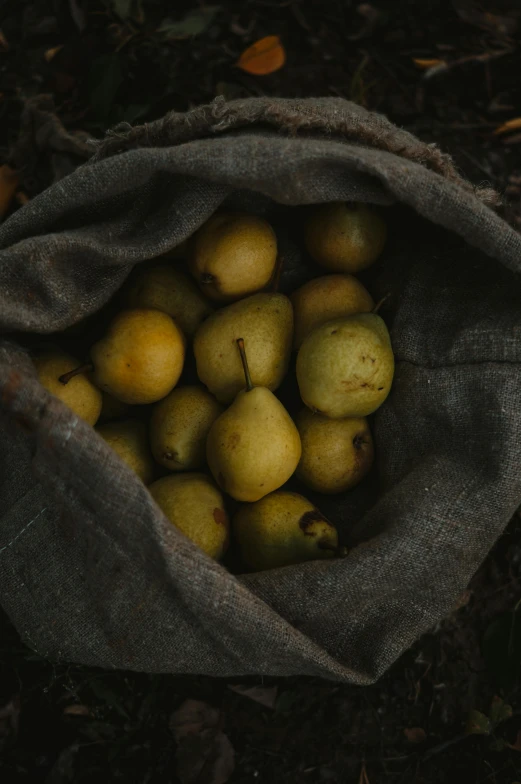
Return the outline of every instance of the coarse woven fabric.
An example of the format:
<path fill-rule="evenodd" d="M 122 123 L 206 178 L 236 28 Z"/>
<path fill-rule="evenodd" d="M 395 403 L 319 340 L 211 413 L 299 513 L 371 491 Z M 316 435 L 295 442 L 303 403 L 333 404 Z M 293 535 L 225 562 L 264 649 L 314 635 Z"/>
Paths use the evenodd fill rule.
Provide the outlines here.
<path fill-rule="evenodd" d="M 26 643 L 42 656 L 111 668 L 221 676 L 309 674 L 365 685 L 377 679 L 405 648 L 447 614 L 520 503 L 519 445 L 521 441 L 521 238 L 488 207 L 495 194 L 476 190 L 460 177 L 447 157 L 375 114 L 338 99 L 283 100 L 263 98 L 211 105 L 132 129 L 120 127 L 98 145 L 88 162 L 44 191 L 0 227 L 0 427 L 0 601 Z M 391 395 L 373 419 L 379 476 L 359 492 L 324 499 L 320 506 L 338 525 L 343 541 L 362 541 L 345 559 L 311 563 L 255 574 L 235 575 L 208 558 L 166 521 L 144 486 L 95 432 L 38 384 L 24 341 L 31 333 L 50 335 L 98 311 L 119 288 L 134 265 L 168 251 L 183 241 L 222 204 L 249 202 L 290 206 L 353 199 L 387 206 L 391 241 L 375 271 L 375 291 L 392 291 L 391 304 L 385 312 L 396 356 L 396 377 Z"/>

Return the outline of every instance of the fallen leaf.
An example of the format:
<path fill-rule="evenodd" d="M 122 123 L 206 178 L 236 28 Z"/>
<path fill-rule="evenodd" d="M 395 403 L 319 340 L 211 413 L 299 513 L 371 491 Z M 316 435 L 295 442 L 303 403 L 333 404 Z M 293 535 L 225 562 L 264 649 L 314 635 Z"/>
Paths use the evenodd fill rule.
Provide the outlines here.
<path fill-rule="evenodd" d="M 521 133 L 517 134 L 515 134 L 502 139 L 502 143 L 505 145 L 511 145 L 520 144 L 521 142 Z"/>
<path fill-rule="evenodd" d="M 521 729 L 520 729 L 517 734 L 515 742 L 512 744 L 507 744 L 507 745 L 510 749 L 515 750 L 519 752 L 521 752 Z"/>
<path fill-rule="evenodd" d="M 217 728 L 220 720 L 220 711 L 204 702 L 191 699 L 187 699 L 172 715 L 170 721 L 170 728 L 174 735 L 176 742 L 191 734 L 196 734 L 207 728 Z"/>
<path fill-rule="evenodd" d="M 45 51 L 44 55 L 44 59 L 49 63 L 63 47 L 63 45 L 59 45 L 57 46 L 49 49 Z"/>
<path fill-rule="evenodd" d="M 30 201 L 30 197 L 23 191 L 18 191 L 15 195 L 15 200 L 20 206 L 24 206 L 26 204 Z"/>
<path fill-rule="evenodd" d="M 454 9 L 461 20 L 468 23 L 497 34 L 504 35 L 511 35 L 516 32 L 518 25 L 518 20 L 513 14 L 512 16 L 495 14 L 482 9 L 483 4 L 472 0 L 453 0 Z"/>
<path fill-rule="evenodd" d="M 496 135 L 498 135 L 509 132 L 509 131 L 521 129 L 521 117 L 519 117 L 511 120 L 507 121 L 496 128 L 493 133 Z"/>
<path fill-rule="evenodd" d="M 413 62 L 418 68 L 422 70 L 427 70 L 436 67 L 440 65 L 445 64 L 442 59 L 429 59 L 413 58 Z"/>
<path fill-rule="evenodd" d="M 420 727 L 415 727 L 411 728 L 405 728 L 404 733 L 408 741 L 416 744 L 424 742 L 426 739 L 426 734 L 424 729 Z"/>
<path fill-rule="evenodd" d="M 21 706 L 20 698 L 19 695 L 14 695 L 0 710 L 0 742 L 5 738 L 16 736 L 18 731 Z"/>
<path fill-rule="evenodd" d="M 206 31 L 212 22 L 220 8 L 219 6 L 205 6 L 189 13 L 181 20 L 177 21 L 167 18 L 162 21 L 156 32 L 161 33 L 168 39 L 183 39 L 198 35 Z"/>
<path fill-rule="evenodd" d="M 72 18 L 76 26 L 81 33 L 86 28 L 86 19 L 85 12 L 83 8 L 77 0 L 69 0 L 69 7 Z"/>
<path fill-rule="evenodd" d="M 232 744 L 222 730 L 223 719 L 220 711 L 204 702 L 188 699 L 173 713 L 170 722 L 170 728 L 177 742 L 176 759 L 177 763 L 176 770 L 177 776 L 181 784 L 226 784 L 235 769 L 235 754 Z"/>
<path fill-rule="evenodd" d="M 16 171 L 6 164 L 0 166 L 0 218 L 3 218 L 10 205 L 19 183 L 19 177 Z"/>
<path fill-rule="evenodd" d="M 268 36 L 259 40 L 243 52 L 238 60 L 237 65 L 240 69 L 250 74 L 257 75 L 265 75 L 270 74 L 282 68 L 286 60 L 286 53 L 279 36 Z"/>
<path fill-rule="evenodd" d="M 359 784 L 370 784 L 368 776 L 366 771 L 365 762 L 363 762 L 358 783 Z"/>
<path fill-rule="evenodd" d="M 278 691 L 278 687 L 250 687 L 239 685 L 228 685 L 229 689 L 262 705 L 271 709 L 275 707 Z"/>
<path fill-rule="evenodd" d="M 472 734 L 485 735 L 490 734 L 492 727 L 489 718 L 481 712 L 473 709 L 469 714 L 466 726 L 466 734 Z"/>
<path fill-rule="evenodd" d="M 63 715 L 82 716 L 87 717 L 91 715 L 90 709 L 86 706 L 81 704 L 72 704 L 65 707 L 63 711 Z"/>
<path fill-rule="evenodd" d="M 126 21 L 127 19 L 131 19 L 139 24 L 143 24 L 145 20 L 145 15 L 142 6 L 141 0 L 112 0 L 113 11 L 121 20 Z"/>
<path fill-rule="evenodd" d="M 370 37 L 379 23 L 382 17 L 382 12 L 369 3 L 361 3 L 356 7 L 356 11 L 364 20 L 364 21 L 359 31 L 351 35 L 347 36 L 348 40 L 355 41 Z"/>
<path fill-rule="evenodd" d="M 494 728 L 511 717 L 513 712 L 512 706 L 506 703 L 498 696 L 494 696 L 491 705 L 489 713 L 489 718 L 491 723 Z"/>
<path fill-rule="evenodd" d="M 10 51 L 9 50 L 9 44 L 2 30 L 0 28 L 0 50 L 4 52 Z"/>

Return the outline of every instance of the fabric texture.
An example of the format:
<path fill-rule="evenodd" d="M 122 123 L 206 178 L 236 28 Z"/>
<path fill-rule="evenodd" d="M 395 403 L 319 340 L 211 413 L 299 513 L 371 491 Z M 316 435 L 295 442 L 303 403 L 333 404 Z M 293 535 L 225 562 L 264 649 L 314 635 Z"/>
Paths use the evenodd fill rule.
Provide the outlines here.
<path fill-rule="evenodd" d="M 263 98 L 226 103 L 222 101 L 136 128 L 119 127 L 95 147 L 87 162 L 46 189 L 0 227 L 0 601 L 26 643 L 42 656 L 111 668 L 224 676 L 253 674 L 321 676 L 363 685 L 376 680 L 406 648 L 448 613 L 521 501 L 521 474 L 518 457 L 521 440 L 521 237 L 491 209 L 496 194 L 487 189 L 477 189 L 460 177 L 448 157 L 377 115 L 339 99 L 288 100 Z M 134 265 L 175 248 L 223 204 L 250 205 L 259 211 L 340 200 L 364 201 L 387 207 L 390 244 L 371 274 L 374 294 L 391 293 L 385 312 L 396 357 L 396 375 L 391 395 L 372 420 L 378 460 L 377 473 L 352 493 L 313 501 L 337 524 L 343 541 L 357 544 L 345 559 L 311 563 L 255 574 L 234 574 L 210 559 L 168 523 L 141 482 L 94 431 L 39 385 L 27 349 L 28 337 L 48 336 L 100 311 L 120 287 Z M 280 234 L 286 266 L 283 290 L 312 275 L 291 238 Z"/>

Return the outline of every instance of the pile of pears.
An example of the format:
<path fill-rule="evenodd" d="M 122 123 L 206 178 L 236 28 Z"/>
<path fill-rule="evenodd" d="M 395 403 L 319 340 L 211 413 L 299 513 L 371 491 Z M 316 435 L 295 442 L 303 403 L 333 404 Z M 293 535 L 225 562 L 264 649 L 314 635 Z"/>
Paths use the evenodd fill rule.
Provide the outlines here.
<path fill-rule="evenodd" d="M 393 379 L 394 361 L 389 333 L 368 291 L 355 275 L 377 260 L 386 242 L 386 224 L 377 210 L 361 203 L 330 203 L 311 208 L 304 213 L 302 243 L 313 261 L 327 270 L 287 296 L 277 291 L 282 266 L 275 231 L 263 217 L 233 212 L 216 212 L 178 251 L 137 266 L 118 295 L 118 308 L 103 337 L 92 345 L 84 363 L 55 345 L 33 357 L 40 382 L 95 430 L 143 482 L 167 519 L 212 558 L 223 559 L 230 541 L 239 568 L 256 571 L 346 554 L 334 525 L 304 496 L 283 487 L 294 474 L 298 489 L 306 487 L 319 495 L 348 492 L 368 474 L 374 459 L 373 439 L 367 418 L 387 399 Z M 301 399 L 292 417 L 276 394 L 292 365 Z"/>

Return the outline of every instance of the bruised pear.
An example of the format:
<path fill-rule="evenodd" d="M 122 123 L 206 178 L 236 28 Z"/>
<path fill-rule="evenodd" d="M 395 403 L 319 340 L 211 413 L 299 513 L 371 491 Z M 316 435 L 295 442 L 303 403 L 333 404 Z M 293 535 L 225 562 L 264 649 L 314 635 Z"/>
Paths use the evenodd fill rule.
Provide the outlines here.
<path fill-rule="evenodd" d="M 364 313 L 333 320 L 317 328 L 306 337 L 298 353 L 296 367 L 297 380 L 302 400 L 311 410 L 331 418 L 362 417 L 373 413 L 385 400 L 390 392 L 394 371 L 394 358 L 389 333 L 383 320 L 376 313 Z"/>
<path fill-rule="evenodd" d="M 296 564 L 307 561 L 331 558 L 339 554 L 337 530 L 305 497 L 293 492 L 275 491 L 255 503 L 242 505 L 232 520 L 232 528 L 241 559 L 248 569 L 258 571 Z"/>

